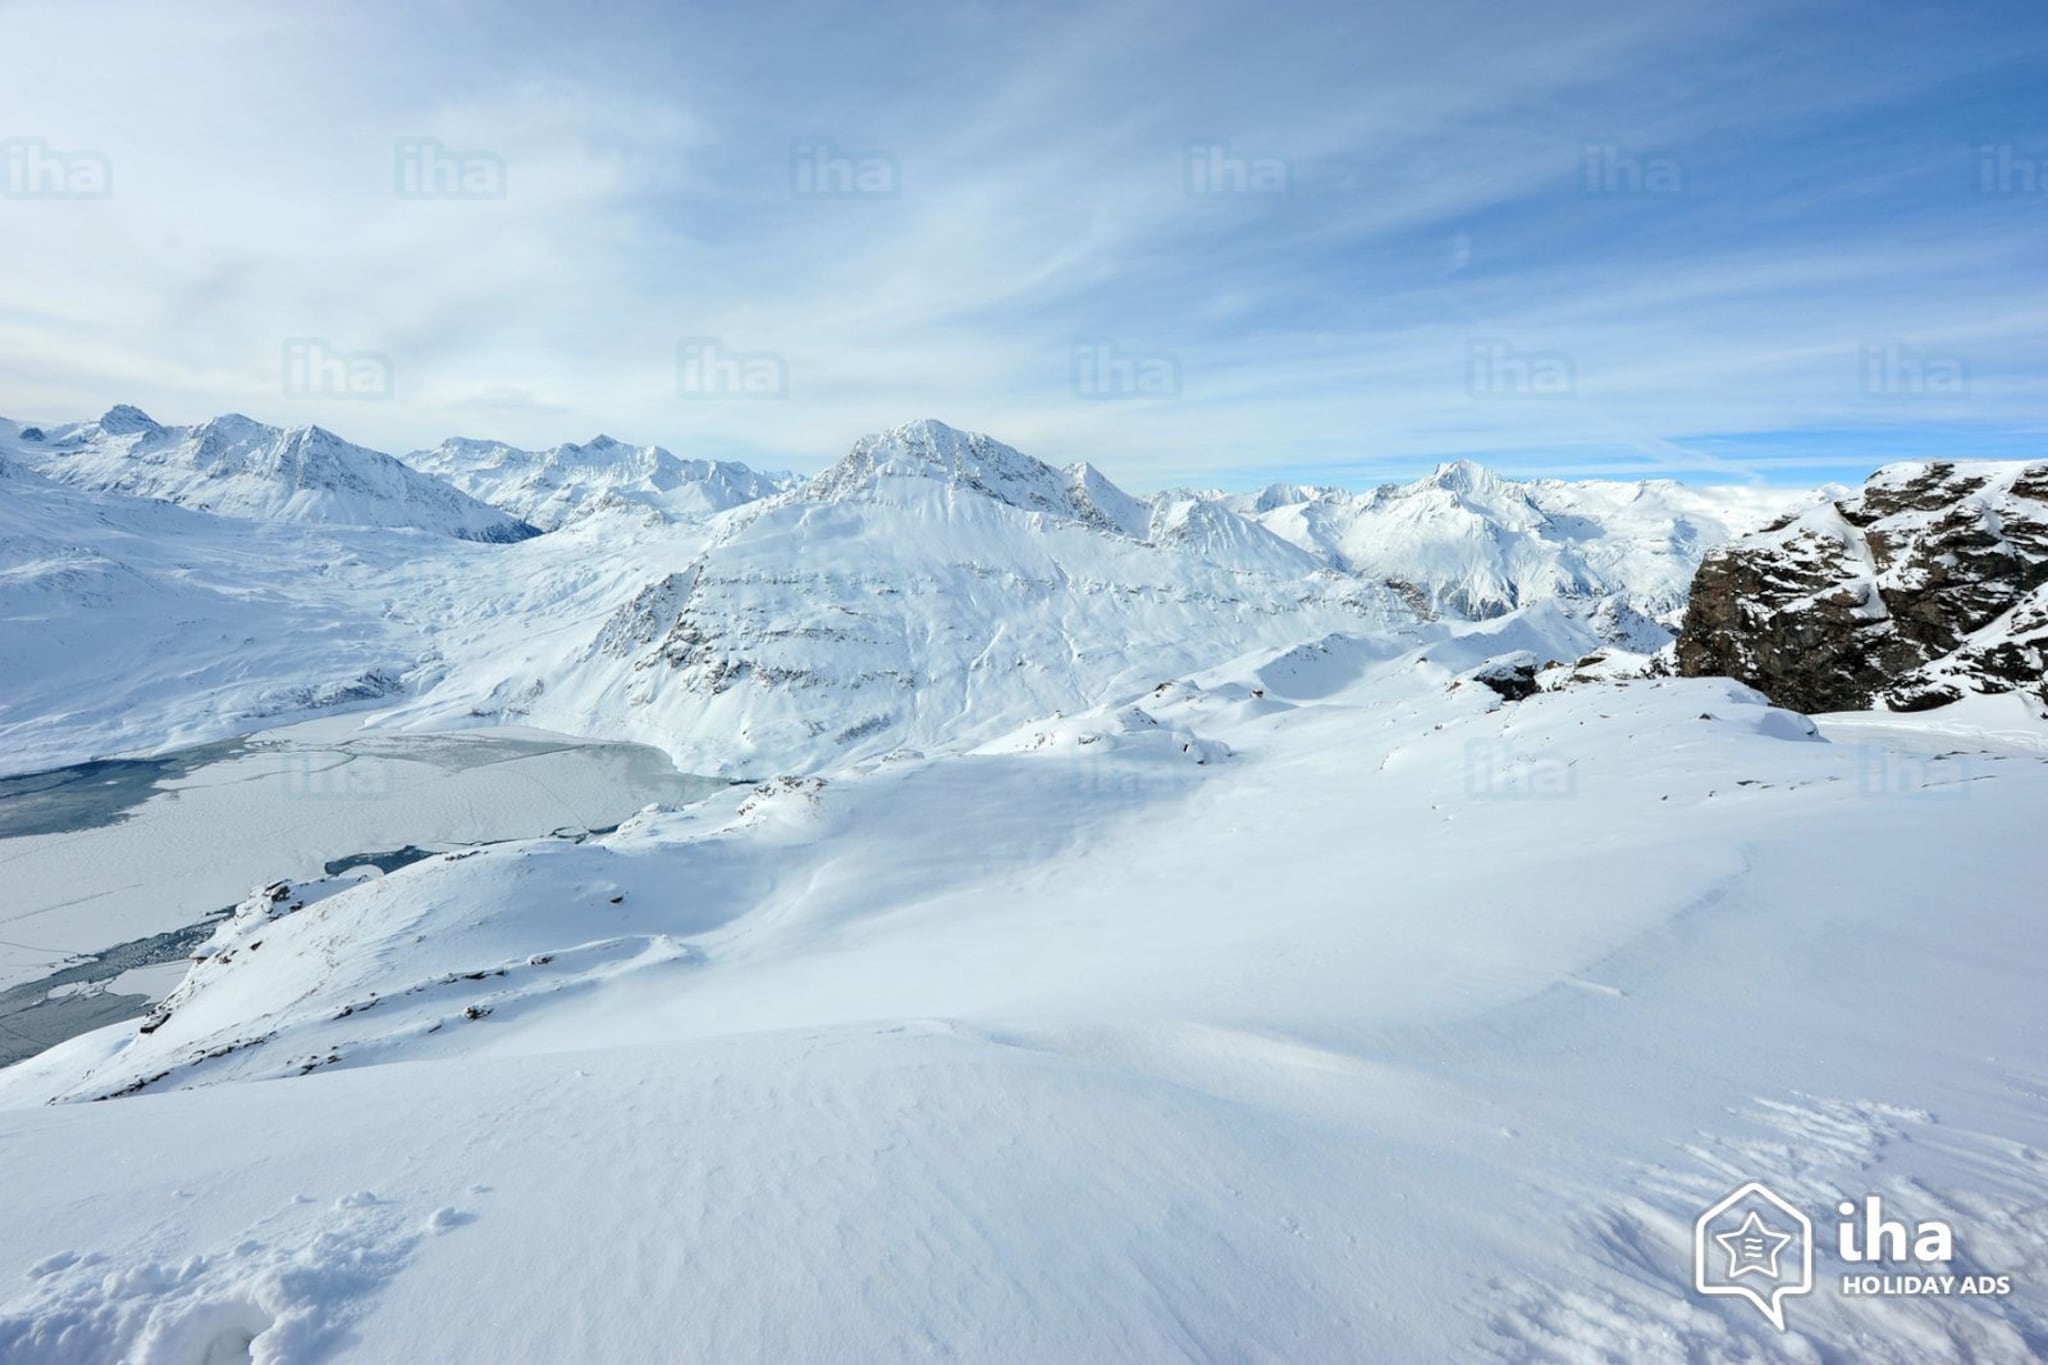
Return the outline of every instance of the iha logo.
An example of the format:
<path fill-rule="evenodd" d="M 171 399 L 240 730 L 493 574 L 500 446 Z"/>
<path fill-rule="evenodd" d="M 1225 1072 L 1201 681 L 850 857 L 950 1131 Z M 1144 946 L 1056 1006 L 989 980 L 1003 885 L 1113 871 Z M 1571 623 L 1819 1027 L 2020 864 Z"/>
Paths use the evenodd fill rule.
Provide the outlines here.
<path fill-rule="evenodd" d="M 111 196 L 111 165 L 105 156 L 85 151 L 63 151 L 38 138 L 0 138 L 0 196 L 17 199 L 101 199 Z"/>
<path fill-rule="evenodd" d="M 801 198 L 869 199 L 896 197 L 900 192 L 900 173 L 896 159 L 881 153 L 848 153 L 826 138 L 801 139 L 791 145 L 790 182 L 792 194 Z"/>
<path fill-rule="evenodd" d="M 1189 195 L 1210 197 L 1268 195 L 1286 195 L 1289 189 L 1289 165 L 1283 158 L 1268 155 L 1248 156 L 1235 153 L 1226 144 L 1214 142 L 1193 142 L 1187 145 L 1185 163 L 1185 185 Z"/>
<path fill-rule="evenodd" d="M 389 357 L 375 351 L 351 352 L 338 350 L 320 338 L 294 338 L 282 343 L 282 391 L 290 396 L 354 399 L 388 399 L 394 396 L 393 367 Z"/>
<path fill-rule="evenodd" d="M 394 146 L 394 193 L 402 199 L 504 199 L 507 187 L 507 169 L 504 159 L 488 151 L 453 149 L 434 137 L 401 138 Z"/>
<path fill-rule="evenodd" d="M 1093 339 L 1077 341 L 1071 351 L 1070 376 L 1074 395 L 1091 401 L 1139 398 L 1170 398 L 1180 395 L 1182 383 L 1179 361 L 1168 354 L 1131 351 L 1110 340 Z"/>
<path fill-rule="evenodd" d="M 1813 1292 L 1814 1284 L 1814 1224 L 1806 1214 L 1760 1182 L 1746 1183 L 1702 1213 L 1693 1227 L 1694 1289 L 1704 1296 L 1740 1296 L 1761 1311 L 1780 1331 L 1786 1330 L 1784 1299 Z M 1842 1297 L 1948 1296 L 2000 1296 L 2011 1292 L 2011 1276 L 1947 1273 L 1956 1252 L 1953 1226 L 1939 1219 L 1909 1223 L 1886 1215 L 1882 1196 L 1873 1193 L 1858 1201 L 1843 1200 L 1834 1207 L 1839 1218 L 1832 1250 L 1849 1269 L 1840 1279 Z"/>
<path fill-rule="evenodd" d="M 1844 1262 L 1925 1262 L 1948 1263 L 1953 1257 L 1953 1229 L 1939 1220 L 1918 1223 L 1909 1231 L 1905 1223 L 1885 1218 L 1880 1195 L 1868 1195 L 1861 1208 L 1852 1201 L 1843 1201 L 1836 1207 L 1843 1220 L 1838 1226 L 1837 1250 Z M 1861 1215 L 1860 1239 L 1857 1218 Z"/>
<path fill-rule="evenodd" d="M 1842 1295 L 1878 1297 L 1938 1295 L 2001 1296 L 2011 1292 L 2010 1275 L 1946 1273 L 1955 1256 L 1955 1233 L 1949 1222 L 1927 1219 L 1910 1224 L 1886 1216 L 1880 1195 L 1868 1194 L 1860 1205 L 1847 1199 L 1838 1204 L 1837 1254 L 1852 1269 L 1841 1277 Z"/>

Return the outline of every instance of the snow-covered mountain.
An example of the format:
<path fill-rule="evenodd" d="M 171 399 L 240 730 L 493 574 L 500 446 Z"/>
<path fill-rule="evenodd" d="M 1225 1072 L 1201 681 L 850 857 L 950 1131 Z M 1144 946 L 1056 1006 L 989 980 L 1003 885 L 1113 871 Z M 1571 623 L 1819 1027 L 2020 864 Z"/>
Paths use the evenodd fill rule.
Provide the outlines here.
<path fill-rule="evenodd" d="M 1668 607 L 1698 555 L 1740 519 L 1802 501 L 1801 495 L 1622 484 L 1516 484 L 1458 465 L 1415 485 L 1356 495 L 1279 486 L 1257 495 L 1129 494 L 1088 464 L 1056 469 L 989 438 L 927 421 L 866 438 L 818 477 L 758 498 L 774 481 L 736 466 L 694 466 L 655 448 L 592 444 L 536 454 L 454 441 L 439 448 L 453 465 L 507 477 L 487 491 L 560 526 L 521 545 L 423 551 L 355 520 L 455 528 L 479 539 L 523 523 L 430 477 L 312 430 L 292 434 L 227 417 L 181 433 L 120 407 L 98 422 L 38 431 L 0 423 L 0 453 L 42 490 L 18 506 L 1 595 L 20 604 L 0 643 L 22 661 L 0 715 L 18 769 L 138 743 L 228 735 L 307 707 L 393 705 L 404 722 L 460 726 L 492 718 L 660 744 L 696 772 L 802 771 L 895 747 L 970 744 L 1033 716 L 1085 708 L 1126 682 L 1336 630 L 1395 629 L 1562 594 L 1588 635 L 1647 652 L 1667 637 L 1644 613 Z M 390 477 L 399 497 L 345 497 L 298 483 L 292 451 Z M 168 616 L 219 623 L 219 629 L 165 633 L 150 626 Z M 580 515 L 618 502 L 664 515 L 615 518 Z M 216 513 L 164 516 L 163 496 Z M 72 642 L 64 651 L 38 650 L 53 628 Z M 79 485 L 59 491 L 37 469 Z"/>
<path fill-rule="evenodd" d="M 748 773 L 806 771 L 903 746 L 970 745 L 1035 716 L 1085 707 L 1150 678 L 1334 630 L 1414 626 L 1417 617 L 1397 592 L 1340 573 L 1222 509 L 1162 518 L 1088 467 L 1056 469 L 989 438 L 924 420 L 860 440 L 842 461 L 795 490 L 736 509 L 711 525 L 711 543 L 687 566 L 652 579 L 579 644 L 522 640 L 495 659 L 472 661 L 404 714 L 415 723 L 468 714 L 557 727 L 605 726 L 666 748 L 690 771 Z"/>
<path fill-rule="evenodd" d="M 385 454 L 352 444 L 318 426 L 279 428 L 234 413 L 194 426 L 162 426 L 133 406 L 119 405 L 92 422 L 46 429 L 16 427 L 11 433 L 13 457 L 28 462 L 45 475 L 88 491 L 154 499 L 229 518 L 424 530 L 462 539 L 491 542 L 518 541 L 536 533 L 533 527 Z"/>
<path fill-rule="evenodd" d="M 413 605 L 421 586 L 443 571 L 490 583 L 478 565 L 518 547 L 388 530 L 264 520 L 239 521 L 148 498 L 85 490 L 52 480 L 26 464 L 0 459 L 0 727 L 0 774 L 34 771 L 109 753 L 203 742 L 320 710 L 361 708 L 401 691 L 402 676 L 432 654 L 431 609 Z"/>
<path fill-rule="evenodd" d="M 1742 486 L 1689 487 L 1672 481 L 1513 481 L 1469 461 L 1458 461 L 1407 485 L 1385 485 L 1364 493 L 1281 484 L 1250 494 L 1209 496 L 1341 571 L 1406 586 L 1432 611 L 1480 620 L 1542 599 L 1613 599 L 1665 627 L 1676 627 L 1693 573 L 1706 550 L 1818 499 L 1821 493 Z"/>
<path fill-rule="evenodd" d="M 795 482 L 792 475 L 763 473 L 736 462 L 683 459 L 658 446 L 633 446 L 601 434 L 585 444 L 567 443 L 543 450 L 526 450 L 495 441 L 453 437 L 430 449 L 415 451 L 404 457 L 410 465 L 441 478 L 474 497 L 547 531 L 572 519 L 601 508 L 647 507 L 671 516 L 698 520 L 780 491 Z"/>

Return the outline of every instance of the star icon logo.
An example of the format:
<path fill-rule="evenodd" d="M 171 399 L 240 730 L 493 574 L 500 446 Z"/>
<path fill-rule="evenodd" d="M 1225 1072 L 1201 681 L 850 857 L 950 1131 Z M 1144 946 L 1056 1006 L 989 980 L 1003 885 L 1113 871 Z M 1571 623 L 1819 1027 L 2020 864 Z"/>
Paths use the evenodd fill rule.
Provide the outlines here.
<path fill-rule="evenodd" d="M 1738 1296 L 1756 1307 L 1781 1331 L 1785 1331 L 1784 1299 L 1809 1293 L 1814 1288 L 1814 1238 L 1812 1221 L 1798 1208 L 1757 1181 L 1742 1185 L 1701 1214 L 1693 1227 L 1694 1290 L 1704 1296 Z"/>
<path fill-rule="evenodd" d="M 1794 1240 L 1791 1234 L 1777 1232 L 1764 1222 L 1753 1208 L 1741 1226 L 1732 1231 L 1716 1235 L 1714 1239 L 1726 1250 L 1729 1260 L 1727 1275 L 1729 1279 L 1748 1274 L 1756 1274 L 1772 1280 L 1779 1278 L 1778 1257 L 1785 1246 Z"/>

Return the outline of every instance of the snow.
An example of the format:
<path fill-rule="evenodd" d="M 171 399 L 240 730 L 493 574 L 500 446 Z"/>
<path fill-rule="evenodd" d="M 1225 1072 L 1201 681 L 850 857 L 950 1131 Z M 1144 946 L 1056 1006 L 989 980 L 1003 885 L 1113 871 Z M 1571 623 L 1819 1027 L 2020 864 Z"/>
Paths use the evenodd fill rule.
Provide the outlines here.
<path fill-rule="evenodd" d="M 16 442 L 16 453 L 44 474 L 88 490 L 144 496 L 233 518 L 423 529 L 468 540 L 509 541 L 531 536 L 533 529 L 384 454 L 356 446 L 317 426 L 281 430 L 232 413 L 195 427 L 162 427 L 134 407 L 117 406 L 97 421 L 48 431 L 40 442 Z"/>
<path fill-rule="evenodd" d="M 33 771 L 147 746 L 173 747 L 215 739 L 390 691 L 422 649 L 418 635 L 379 609 L 375 582 L 419 553 L 419 534 L 378 530 L 347 534 L 285 522 L 233 522 L 160 502 L 92 495 L 23 472 L 0 501 L 0 666 L 7 684 L 0 696 L 0 773 Z M 457 562 L 486 548 L 446 541 Z"/>
<path fill-rule="evenodd" d="M 1668 543 L 1670 553 L 1454 563 L 1472 519 L 1555 549 L 1563 514 L 1477 469 L 1449 468 L 1401 504 L 1424 593 L 1498 581 L 1535 595 L 1479 621 L 1430 611 L 1255 521 L 1324 497 L 1129 499 L 1092 470 L 1055 470 L 987 439 L 921 422 L 872 439 L 818 480 L 693 521 L 601 508 L 533 541 L 375 560 L 383 533 L 347 533 L 397 618 L 376 641 L 413 661 L 369 733 L 525 722 L 643 741 L 753 780 L 584 841 L 527 839 L 250 898 L 216 933 L 149 1031 L 110 1026 L 0 1072 L 0 1146 L 22 1178 L 0 1210 L 0 1358 L 20 1362 L 608 1359 L 2028 1361 L 2048 1338 L 2048 1142 L 2037 1004 L 2048 929 L 2023 892 L 2047 876 L 2048 723 L 2009 696 L 1911 715 L 1800 718 L 1730 680 L 1648 677 L 1561 579 L 1653 603 L 1692 545 L 1665 512 L 1579 493 L 1580 543 Z M 1953 1220 L 1960 1262 L 2013 1279 L 2004 1298 L 1845 1299 L 1831 1239 L 1783 1334 L 1745 1304 L 1691 1293 L 1691 1220 L 1752 1178 L 1814 1210 L 1873 1191 L 1909 1217 Z M 133 529 L 141 504 L 107 499 L 118 560 L 186 591 L 225 589 L 162 572 L 175 553 Z M 55 752 L 107 727 L 41 701 L 32 677 L 12 730 Z M 281 572 L 273 620 L 303 621 L 313 576 Z M 1509 701 L 1482 680 L 1506 667 L 1538 686 Z M 150 692 L 170 718 L 206 692 Z M 161 520 L 204 558 L 204 525 Z"/>
<path fill-rule="evenodd" d="M 973 746 L 1028 720 L 1250 648 L 1406 620 L 1434 610 L 1407 579 L 1394 589 L 1289 542 L 1216 500 L 1176 494 L 1137 500 L 1085 465 L 1058 471 L 997 442 L 926 420 L 866 439 L 817 480 L 699 518 L 639 501 L 635 459 L 668 468 L 655 448 L 618 446 L 616 458 L 540 459 L 533 469 L 584 501 L 559 530 L 518 544 L 481 544 L 412 530 L 301 523 L 288 508 L 233 521 L 137 497 L 80 491 L 22 469 L 0 509 L 0 655 L 10 682 L 0 701 L 0 774 L 204 742 L 344 710 L 435 730 L 494 723 L 656 744 L 687 770 L 752 776 L 808 769 L 901 747 Z M 1678 494 L 1645 484 L 1648 506 L 1611 494 L 1628 512 L 1591 544 L 1684 541 L 1685 555 L 1630 560 L 1601 584 L 1624 592 L 1582 600 L 1586 620 L 1605 638 L 1648 653 L 1665 633 L 1627 601 L 1659 605 L 1718 531 L 1677 529 Z M 0 422 L 0 450 L 29 451 L 93 428 L 124 442 L 169 441 L 146 417 L 117 410 L 111 421 L 51 429 L 40 446 Z M 1416 511 L 1417 563 L 1467 552 L 1473 513 L 1433 503 L 1435 520 Z"/>
<path fill-rule="evenodd" d="M 553 530 L 600 507 L 616 510 L 638 508 L 687 520 L 699 520 L 779 491 L 795 482 L 790 474 L 764 474 L 734 462 L 685 460 L 658 446 L 632 446 L 601 434 L 584 444 L 567 443 L 542 451 L 528 451 L 490 441 L 454 437 L 431 449 L 412 452 L 404 460 L 415 468 L 443 478 L 463 492 L 545 530 Z"/>
<path fill-rule="evenodd" d="M 0 912 L 0 989 L 21 983 L 75 955 L 190 925 L 239 901 L 253 885 L 320 875 L 325 862 L 355 855 L 541 835 L 561 826 L 606 827 L 652 802 L 681 800 L 715 785 L 682 778 L 655 751 L 581 742 L 530 731 L 480 730 L 442 738 L 360 731 L 352 720 L 332 718 L 261 733 L 190 772 L 166 770 L 140 804 L 44 832 L 0 839 L 9 892 Z"/>
<path fill-rule="evenodd" d="M 574 653 L 541 658 L 505 672 L 472 669 L 454 675 L 397 713 L 410 725 L 437 726 L 516 697 L 519 721 L 575 732 L 600 715 L 611 730 L 666 749 L 685 770 L 748 777 L 807 771 L 909 747 L 972 746 L 1050 712 L 1074 709 L 1249 647 L 1367 625 L 1398 629 L 1414 621 L 1403 600 L 1383 587 L 1330 573 L 1277 545 L 1286 561 L 1242 554 L 1236 541 L 1162 545 L 1135 539 L 1104 522 L 1098 504 L 1074 496 L 1080 481 L 993 442 L 921 423 L 858 445 L 845 461 L 804 487 L 709 522 L 709 544 L 687 568 L 651 583 Z"/>
<path fill-rule="evenodd" d="M 683 565 L 701 548 L 703 530 L 683 525 L 655 533 L 616 513 L 597 513 L 566 531 L 513 544 L 483 544 L 410 530 L 307 525 L 287 520 L 232 520 L 142 498 L 88 493 L 24 472 L 11 481 L 0 512 L 0 774 L 39 771 L 93 758 L 184 747 L 327 715 L 385 705 L 473 660 L 483 706 L 502 669 L 569 634 L 571 655 L 652 575 Z M 485 708 L 504 723 L 519 724 L 517 709 L 501 700 Z M 569 733 L 593 734 L 590 717 L 567 717 Z"/>
<path fill-rule="evenodd" d="M 1256 495 L 1221 496 L 1220 502 L 1337 569 L 1411 585 L 1432 610 L 1481 618 L 1547 599 L 1622 595 L 1637 612 L 1674 626 L 1693 572 L 1707 549 L 1811 503 L 1830 490 L 1813 491 L 1732 485 L 1691 488 L 1669 481 L 1512 481 L 1469 461 L 1458 460 L 1407 486 L 1386 485 L 1364 494 L 1276 485 Z"/>
<path fill-rule="evenodd" d="M 155 1034 L 87 1038 L 10 1072 L 0 1134 L 55 1180 L 7 1211 L 13 1275 L 61 1253 L 105 1260 L 38 1276 L 5 1320 L 14 1330 L 74 1320 L 137 1342 L 154 1317 L 268 1327 L 258 1359 L 314 1358 L 343 1329 L 357 1358 L 912 1358 L 1565 1358 L 1573 1349 L 1635 1359 L 2024 1359 L 2047 1253 L 2038 1107 L 2012 1084 L 2042 1065 L 2024 1019 L 2048 936 L 2007 890 L 2043 872 L 2030 832 L 2048 783 L 2039 759 L 1984 753 L 1967 800 L 1861 782 L 1858 747 L 1824 742 L 1727 682 L 1656 680 L 1568 688 L 1512 704 L 1449 681 L 1544 623 L 1505 622 L 1403 651 L 1352 636 L 1239 662 L 1130 699 L 969 755 L 899 759 L 654 814 L 587 845 L 547 841 L 424 864 L 228 930 Z M 1865 1304 L 1822 1293 L 1795 1303 L 1783 1343 L 1761 1318 L 1687 1296 L 1682 1232 L 1736 1172 L 1806 1192 L 1875 1188 L 1958 1223 L 1971 1256 L 2018 1277 L 2011 1302 Z M 1494 784 L 1516 759 L 1572 765 L 1562 796 Z M 146 1113 L 155 1168 L 100 1169 L 134 1130 L 123 1111 Z M 108 1105 L 40 1107 L 49 1093 L 97 1094 L 163 1072 L 136 1096 Z M 1229 748 L 1203 764 L 1147 737 L 1176 727 Z M 92 1172 L 93 1236 L 80 1237 L 69 1171 Z M 373 1227 L 327 1207 L 360 1189 L 377 1190 Z M 1911 844 L 1914 858 L 1814 858 L 1813 851 Z M 537 1282 L 570 1311 L 504 1315 Z M 422 1240 L 439 1209 L 475 1220 Z M 271 1249 L 242 1267 L 229 1253 L 251 1239 Z M 1938 1028 L 1909 1003 L 1941 1000 Z"/>

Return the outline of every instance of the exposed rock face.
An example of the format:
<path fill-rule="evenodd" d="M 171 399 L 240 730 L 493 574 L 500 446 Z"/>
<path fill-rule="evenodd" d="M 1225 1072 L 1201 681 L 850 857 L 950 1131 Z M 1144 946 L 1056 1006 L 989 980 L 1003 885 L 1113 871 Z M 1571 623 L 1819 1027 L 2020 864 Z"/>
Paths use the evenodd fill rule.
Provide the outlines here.
<path fill-rule="evenodd" d="M 1878 471 L 1858 494 L 1808 511 L 1708 554 L 1696 575 L 1677 648 L 1677 671 L 1686 676 L 1729 675 L 1765 692 L 1776 705 L 1808 712 L 1872 708 L 1921 711 L 1973 693 L 2044 692 L 2044 658 L 2048 658 L 2048 463 L 1936 462 L 1893 465 Z"/>
<path fill-rule="evenodd" d="M 1508 702 L 1524 700 L 1542 690 L 1537 680 L 1540 667 L 1536 655 L 1529 651 L 1519 651 L 1489 662 L 1470 675 L 1473 681 L 1488 688 Z"/>

